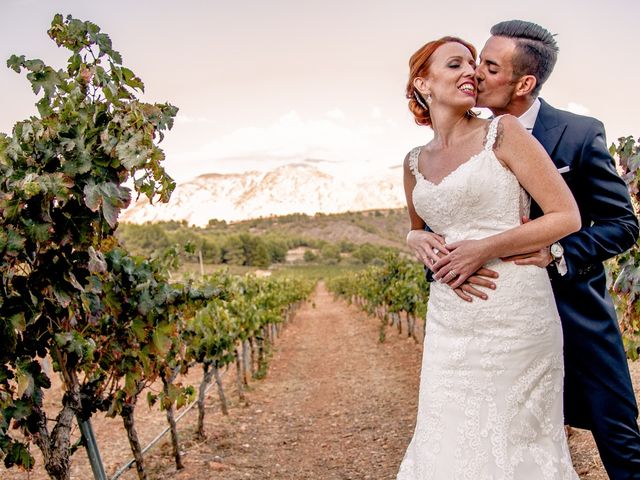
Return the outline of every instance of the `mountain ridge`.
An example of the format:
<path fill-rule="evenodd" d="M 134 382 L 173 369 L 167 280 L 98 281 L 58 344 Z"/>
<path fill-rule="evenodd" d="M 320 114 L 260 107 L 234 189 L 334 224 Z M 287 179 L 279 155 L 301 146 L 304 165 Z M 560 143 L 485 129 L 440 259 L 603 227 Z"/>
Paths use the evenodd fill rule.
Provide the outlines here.
<path fill-rule="evenodd" d="M 213 172 L 200 175 L 189 181 L 178 184 L 169 202 L 165 204 L 157 203 L 151 204 L 146 197 L 142 197 L 122 213 L 121 220 L 126 223 L 141 223 L 163 221 L 186 221 L 190 224 L 204 226 L 211 220 L 240 221 L 255 218 L 301 213 L 312 215 L 316 213 L 334 213 L 403 207 L 405 203 L 401 176 L 386 171 L 374 173 L 367 178 L 350 178 L 346 175 L 331 174 L 305 162 L 294 162 L 265 171 L 254 170 L 236 173 L 219 173 Z"/>

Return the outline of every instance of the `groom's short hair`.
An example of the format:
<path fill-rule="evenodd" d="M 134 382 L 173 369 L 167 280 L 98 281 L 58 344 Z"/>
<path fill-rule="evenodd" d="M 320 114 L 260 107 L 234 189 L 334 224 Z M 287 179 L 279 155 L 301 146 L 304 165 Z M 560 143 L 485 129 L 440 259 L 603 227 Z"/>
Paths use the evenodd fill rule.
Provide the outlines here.
<path fill-rule="evenodd" d="M 511 20 L 501 22 L 493 26 L 490 31 L 491 35 L 512 38 L 516 44 L 516 49 L 512 60 L 514 76 L 533 75 L 537 81 L 532 95 L 537 96 L 542 86 L 549 77 L 556 63 L 559 50 L 555 38 L 548 30 L 534 23 L 520 20 Z"/>

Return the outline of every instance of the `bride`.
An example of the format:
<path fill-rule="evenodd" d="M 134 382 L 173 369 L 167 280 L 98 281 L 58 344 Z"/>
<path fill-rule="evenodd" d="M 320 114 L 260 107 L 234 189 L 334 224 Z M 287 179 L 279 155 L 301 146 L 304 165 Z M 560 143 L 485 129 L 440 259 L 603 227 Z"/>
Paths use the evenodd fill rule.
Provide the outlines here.
<path fill-rule="evenodd" d="M 423 230 L 426 223 L 434 233 L 427 235 L 429 246 L 422 260 L 434 270 L 439 281 L 431 284 L 421 377 L 416 429 L 399 470 L 397 480 L 499 480 L 577 479 L 570 457 L 563 424 L 562 395 L 563 382 L 562 331 L 549 280 L 545 269 L 502 262 L 500 258 L 544 248 L 580 228 L 580 216 L 572 195 L 541 145 L 523 128 L 515 117 L 504 115 L 487 122 L 469 113 L 476 101 L 475 48 L 459 38 L 447 37 L 426 44 L 411 57 L 407 93 L 416 123 L 433 128 L 433 141 L 412 150 L 404 161 L 404 184 L 412 230 Z M 498 272 L 498 287 L 487 301 L 466 302 L 453 291 L 482 266 Z M 528 214 L 528 194 L 539 204 L 545 215 L 522 225 L 519 219 Z"/>

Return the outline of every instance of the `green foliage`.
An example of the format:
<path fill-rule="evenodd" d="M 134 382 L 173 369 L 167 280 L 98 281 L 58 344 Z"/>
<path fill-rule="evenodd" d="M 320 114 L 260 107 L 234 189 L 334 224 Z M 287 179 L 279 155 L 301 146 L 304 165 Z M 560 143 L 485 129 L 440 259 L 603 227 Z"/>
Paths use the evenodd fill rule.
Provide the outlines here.
<path fill-rule="evenodd" d="M 0 134 L 0 244 L 2 283 L 0 294 L 0 316 L 2 320 L 0 388 L 0 449 L 7 464 L 29 469 L 34 463 L 26 444 L 33 440 L 42 448 L 46 467 L 51 476 L 63 476 L 68 467 L 70 423 L 61 421 L 70 415 L 58 415 L 55 435 L 49 434 L 47 418 L 41 407 L 43 392 L 51 384 L 36 360 L 50 355 L 56 370 L 62 372 L 68 390 L 61 409 L 86 417 L 103 405 L 109 387 L 103 382 L 116 367 L 126 379 L 125 393 L 151 364 L 144 349 L 157 356 L 167 352 L 173 327 L 168 325 L 177 299 L 186 294 L 184 289 L 173 289 L 157 276 L 158 268 L 135 261 L 117 247 L 113 235 L 119 212 L 129 204 L 132 192 L 124 185 L 130 178 L 137 193 L 166 202 L 175 184 L 160 164 L 165 157 L 157 144 L 172 124 L 178 109 L 170 104 L 148 104 L 137 99 L 144 83 L 130 70 L 122 65 L 121 55 L 112 48 L 111 39 L 94 24 L 56 14 L 48 34 L 58 45 L 71 51 L 66 68 L 56 69 L 39 60 L 13 55 L 6 65 L 18 73 L 24 72 L 36 96 L 39 115 L 16 123 L 10 136 Z M 134 361 L 123 365 L 118 359 L 129 355 L 133 336 L 140 348 Z M 62 459 L 61 467 L 48 464 L 53 452 Z M 23 437 L 15 437 L 10 427 L 20 428 Z M 123 325 L 131 327 L 125 340 Z M 82 384 L 77 378 L 80 372 L 84 373 Z"/>
<path fill-rule="evenodd" d="M 255 266 L 260 268 L 286 262 L 287 251 L 299 247 L 311 248 L 318 251 L 328 245 L 329 255 L 316 258 L 313 262 L 335 265 L 340 264 L 380 264 L 385 254 L 394 248 L 379 245 L 395 245 L 395 249 L 401 250 L 405 248 L 399 240 L 404 234 L 406 226 L 406 211 L 402 209 L 362 212 L 350 212 L 338 214 L 317 214 L 313 216 L 298 214 L 255 219 L 227 224 L 223 221 L 212 220 L 206 227 L 188 226 L 186 221 L 178 222 L 174 221 L 142 224 L 120 224 L 116 234 L 128 250 L 137 255 L 150 256 L 169 245 L 191 243 L 195 248 L 195 254 L 183 258 L 190 263 L 199 263 L 199 251 L 205 264 L 221 264 L 241 266 Z M 335 240 L 343 236 L 348 223 L 357 225 L 367 243 L 361 243 L 354 238 Z M 370 236 L 367 231 L 376 231 L 375 237 Z M 338 248 L 340 256 L 336 254 L 334 244 Z M 348 225 L 349 231 L 354 227 Z"/>
<path fill-rule="evenodd" d="M 364 310 L 371 315 L 377 314 L 382 317 L 382 325 L 386 325 L 386 316 L 390 313 L 403 313 L 412 315 L 416 318 L 422 318 L 426 315 L 429 287 L 423 267 L 415 262 L 401 257 L 397 254 L 389 253 L 383 259 L 384 263 L 380 266 L 373 266 L 359 272 L 351 273 L 331 279 L 327 283 L 328 288 L 336 295 L 342 297 L 351 303 L 355 302 Z"/>
<path fill-rule="evenodd" d="M 202 229 L 172 222 L 150 223 L 140 225 L 132 224 L 123 224 L 118 227 L 117 235 L 128 250 L 137 255 L 148 257 L 172 245 L 184 245 L 188 243 L 194 246 L 193 253 L 183 255 L 185 260 L 193 262 L 199 262 L 199 251 L 202 255 L 204 263 L 252 266 L 266 268 L 275 263 L 281 263 L 285 261 L 287 251 L 295 246 L 306 243 L 303 239 L 284 236 L 274 233 L 255 235 L 247 232 L 235 233 L 225 231 L 212 231 L 208 228 Z"/>
<path fill-rule="evenodd" d="M 277 278 L 257 278 L 251 275 L 241 277 L 229 275 L 226 271 L 220 271 L 204 280 L 209 287 L 224 292 L 221 296 L 207 303 L 188 323 L 185 333 L 188 358 L 200 363 L 213 365 L 219 369 L 234 360 L 235 346 L 238 342 L 261 336 L 263 328 L 269 324 L 281 323 L 287 319 L 293 306 L 305 300 L 313 289 L 315 282 L 300 278 L 295 279 L 287 277 Z"/>
<path fill-rule="evenodd" d="M 339 263 L 341 259 L 340 250 L 338 246 L 330 244 L 326 244 L 321 247 L 320 253 L 321 257 L 326 263 L 331 264 Z"/>
<path fill-rule="evenodd" d="M 625 348 L 628 356 L 633 360 L 637 360 L 640 353 L 640 246 L 637 242 L 631 249 L 608 262 L 609 271 L 615 278 L 612 288 L 612 293 L 618 310 Z M 628 187 L 637 215 L 640 209 L 640 141 L 635 141 L 633 137 L 619 138 L 619 145 L 612 145 L 610 149 L 611 154 L 617 157 L 622 170 L 622 176 Z"/>
<path fill-rule="evenodd" d="M 312 250 L 310 249 L 306 249 L 303 255 L 303 260 L 306 262 L 313 262 L 317 260 L 318 259 L 318 255 Z"/>
<path fill-rule="evenodd" d="M 366 241 L 373 243 L 382 243 L 393 246 L 398 249 L 405 249 L 403 239 L 406 234 L 406 221 L 407 215 L 406 208 L 400 209 L 379 210 L 330 214 L 318 213 L 312 216 L 303 214 L 294 214 L 255 219 L 230 223 L 212 220 L 206 230 L 210 232 L 239 233 L 246 232 L 257 235 L 263 235 L 277 232 L 278 236 L 294 239 L 304 242 L 292 246 L 306 246 L 314 248 L 320 248 L 322 243 L 335 243 L 337 238 L 344 238 L 338 242 L 342 253 L 349 253 L 349 246 Z"/>
<path fill-rule="evenodd" d="M 160 257 L 152 260 L 129 256 L 122 248 L 115 248 L 106 255 L 107 269 L 110 274 L 107 282 L 102 283 L 102 291 L 108 302 L 99 323 L 87 332 L 100 338 L 100 348 L 96 353 L 94 361 L 83 369 L 84 376 L 89 382 L 110 377 L 109 383 L 105 384 L 100 403 L 113 415 L 121 412 L 124 404 L 135 403 L 135 399 L 144 387 L 152 383 L 166 371 L 174 368 L 182 362 L 183 346 L 182 331 L 186 323 L 200 305 L 219 294 L 219 290 L 207 287 L 197 288 L 189 284 L 167 283 L 167 273 L 168 259 Z M 170 257 L 177 252 L 168 252 Z"/>
<path fill-rule="evenodd" d="M 352 257 L 363 264 L 382 263 L 384 259 L 392 250 L 387 247 L 382 247 L 366 243 L 355 247 L 352 251 Z"/>

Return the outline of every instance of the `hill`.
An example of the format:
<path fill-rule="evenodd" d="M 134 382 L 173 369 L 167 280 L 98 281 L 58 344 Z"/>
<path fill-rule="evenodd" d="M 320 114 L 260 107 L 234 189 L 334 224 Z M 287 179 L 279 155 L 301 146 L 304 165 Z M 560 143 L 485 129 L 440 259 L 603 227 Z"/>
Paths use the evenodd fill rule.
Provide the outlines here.
<path fill-rule="evenodd" d="M 314 215 L 298 214 L 260 218 L 231 223 L 221 222 L 212 222 L 203 230 L 217 231 L 224 230 L 237 233 L 244 232 L 261 235 L 276 231 L 280 234 L 323 241 L 330 243 L 351 242 L 355 244 L 362 244 L 367 243 L 401 249 L 405 249 L 405 238 L 409 228 L 409 222 L 406 207 L 397 209 L 378 209 L 354 212 L 350 211 L 342 213 L 328 214 L 318 213 Z"/>
<path fill-rule="evenodd" d="M 118 238 L 135 255 L 151 256 L 177 244 L 186 262 L 201 262 L 213 265 L 221 264 L 264 268 L 274 264 L 308 262 L 334 265 L 338 263 L 366 264 L 382 259 L 389 249 L 407 251 L 404 242 L 408 223 L 406 209 L 389 209 L 314 215 L 296 214 L 230 223 L 213 220 L 205 227 L 189 226 L 186 220 L 179 222 L 159 222 L 140 224 L 121 223 L 117 231 Z M 192 245 L 186 252 L 183 245 Z"/>

